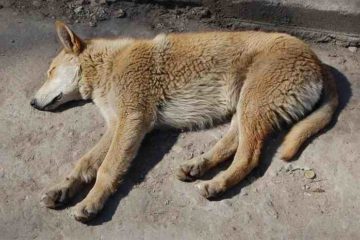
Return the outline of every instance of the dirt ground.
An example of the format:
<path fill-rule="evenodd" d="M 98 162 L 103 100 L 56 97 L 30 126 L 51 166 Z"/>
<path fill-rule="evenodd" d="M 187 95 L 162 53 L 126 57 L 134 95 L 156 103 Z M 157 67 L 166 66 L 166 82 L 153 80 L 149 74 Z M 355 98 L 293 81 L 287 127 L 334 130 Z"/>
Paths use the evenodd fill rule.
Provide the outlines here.
<path fill-rule="evenodd" d="M 201 7 L 194 10 L 188 8 L 165 10 L 153 10 L 145 4 L 140 9 L 123 8 L 127 15 L 120 17 L 109 17 L 93 25 L 88 17 L 69 20 L 67 11 L 54 14 L 40 14 L 45 8 L 31 0 L 23 9 L 20 1 L 15 1 L 18 5 L 7 6 L 8 1 L 0 5 L 0 46 L 0 239 L 7 239 L 192 239 L 342 239 L 360 239 L 360 151 L 359 147 L 360 139 L 360 57 L 359 50 L 324 44 L 312 44 L 313 48 L 323 61 L 332 66 L 340 90 L 341 106 L 336 118 L 326 132 L 312 140 L 295 162 L 287 163 L 279 160 L 276 153 L 283 134 L 271 137 L 264 152 L 260 166 L 238 186 L 228 192 L 220 199 L 209 201 L 200 196 L 194 188 L 194 183 L 184 183 L 177 180 L 174 173 L 180 163 L 209 149 L 226 131 L 228 123 L 211 129 L 194 132 L 156 131 L 147 136 L 126 180 L 117 193 L 111 198 L 98 218 L 86 225 L 75 221 L 70 215 L 70 207 L 82 199 L 86 191 L 67 208 L 58 211 L 42 208 L 39 203 L 40 192 L 69 171 L 76 160 L 97 142 L 104 131 L 104 121 L 93 103 L 71 104 L 54 113 L 38 111 L 30 107 L 29 101 L 43 81 L 49 62 L 59 48 L 54 29 L 52 16 L 59 17 L 74 23 L 73 28 L 83 37 L 110 36 L 153 37 L 157 32 L 210 30 L 211 17 Z M 317 174 L 315 179 L 307 179 L 303 173 L 310 168 Z M 204 176 L 209 179 L 221 169 Z M 84 9 L 91 8 L 86 4 Z"/>

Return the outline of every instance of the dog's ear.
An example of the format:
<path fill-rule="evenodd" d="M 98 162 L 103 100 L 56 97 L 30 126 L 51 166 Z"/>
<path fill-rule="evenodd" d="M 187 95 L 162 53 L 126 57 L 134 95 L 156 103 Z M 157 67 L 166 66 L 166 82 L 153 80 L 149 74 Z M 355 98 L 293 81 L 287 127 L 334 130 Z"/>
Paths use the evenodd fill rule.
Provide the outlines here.
<path fill-rule="evenodd" d="M 75 54 L 79 55 L 84 48 L 85 44 L 71 29 L 62 22 L 60 21 L 56 21 L 55 26 L 56 24 L 56 30 L 59 38 L 65 49 L 65 51 L 74 53 Z"/>

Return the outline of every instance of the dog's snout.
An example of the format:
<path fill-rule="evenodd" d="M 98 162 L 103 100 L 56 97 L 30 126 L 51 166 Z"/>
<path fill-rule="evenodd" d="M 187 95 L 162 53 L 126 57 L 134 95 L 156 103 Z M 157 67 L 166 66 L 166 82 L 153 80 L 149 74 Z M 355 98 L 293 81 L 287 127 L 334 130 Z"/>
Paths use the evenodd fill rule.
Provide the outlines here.
<path fill-rule="evenodd" d="M 34 107 L 36 106 L 36 99 L 35 98 L 31 100 L 30 103 L 31 106 Z"/>
<path fill-rule="evenodd" d="M 40 107 L 39 107 L 36 99 L 35 98 L 30 101 L 30 105 L 36 109 L 39 109 L 40 111 Z"/>

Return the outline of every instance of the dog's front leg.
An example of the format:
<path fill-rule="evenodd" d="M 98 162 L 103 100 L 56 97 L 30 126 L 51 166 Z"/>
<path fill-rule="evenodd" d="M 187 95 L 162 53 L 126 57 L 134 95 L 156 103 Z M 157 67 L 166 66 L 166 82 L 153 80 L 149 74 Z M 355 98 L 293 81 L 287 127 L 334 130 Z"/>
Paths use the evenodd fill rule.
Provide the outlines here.
<path fill-rule="evenodd" d="M 81 221 L 88 221 L 98 213 L 102 209 L 104 204 L 110 195 L 116 191 L 119 184 L 122 180 L 129 167 L 131 162 L 135 156 L 143 138 L 147 132 L 152 128 L 151 119 L 140 112 L 129 111 L 125 111 L 120 115 L 122 116 L 119 120 L 108 152 L 103 162 L 98 170 L 95 184 L 85 199 L 74 207 L 74 211 L 73 211 L 75 219 Z"/>
<path fill-rule="evenodd" d="M 41 203 L 45 206 L 49 208 L 57 208 L 62 206 L 68 202 L 78 191 L 83 184 L 91 181 L 95 178 L 97 170 L 103 161 L 111 143 L 112 138 L 114 130 L 114 124 L 109 124 L 107 129 L 105 133 L 100 140 L 92 149 L 79 159 L 70 174 L 69 174 L 62 180 L 56 184 L 47 189 L 45 193 L 41 196 Z"/>

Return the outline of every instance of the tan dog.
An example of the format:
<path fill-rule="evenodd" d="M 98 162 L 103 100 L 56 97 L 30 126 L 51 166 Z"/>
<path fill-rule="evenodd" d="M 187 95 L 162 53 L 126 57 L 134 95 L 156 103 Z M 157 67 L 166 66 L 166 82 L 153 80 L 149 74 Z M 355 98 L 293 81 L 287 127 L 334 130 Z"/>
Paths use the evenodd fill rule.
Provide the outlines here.
<path fill-rule="evenodd" d="M 338 98 L 334 80 L 320 61 L 307 45 L 298 39 L 286 34 L 255 32 L 217 32 L 159 35 L 153 39 L 96 39 L 83 41 L 61 22 L 57 22 L 56 29 L 64 48 L 52 62 L 48 72 L 48 79 L 36 94 L 31 104 L 38 109 L 50 110 L 70 100 L 83 99 L 92 99 L 99 108 L 107 123 L 107 130 L 97 145 L 80 159 L 71 173 L 61 182 L 49 189 L 42 197 L 42 203 L 49 208 L 55 208 L 64 204 L 78 192 L 83 183 L 87 183 L 96 178 L 95 184 L 85 199 L 75 206 L 74 215 L 77 220 L 87 221 L 99 212 L 110 195 L 114 193 L 135 156 L 145 135 L 155 127 L 165 125 L 177 128 L 187 128 L 207 126 L 232 116 L 231 126 L 227 133 L 210 151 L 183 164 L 179 169 L 177 175 L 180 180 L 188 181 L 202 176 L 205 172 L 234 155 L 233 161 L 229 168 L 212 179 L 197 184 L 201 194 L 207 198 L 217 196 L 241 181 L 258 163 L 264 141 L 269 134 L 279 129 L 282 123 L 295 124 L 286 137 L 281 150 L 282 159 L 289 160 L 295 155 L 304 141 L 327 125 L 338 105 Z M 317 102 L 319 107 L 313 110 Z"/>

